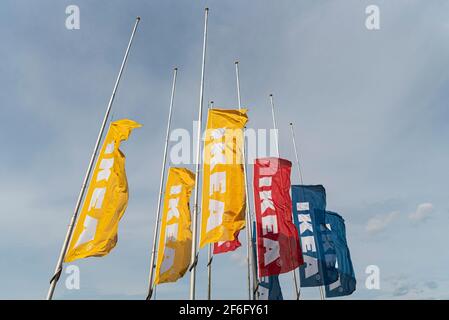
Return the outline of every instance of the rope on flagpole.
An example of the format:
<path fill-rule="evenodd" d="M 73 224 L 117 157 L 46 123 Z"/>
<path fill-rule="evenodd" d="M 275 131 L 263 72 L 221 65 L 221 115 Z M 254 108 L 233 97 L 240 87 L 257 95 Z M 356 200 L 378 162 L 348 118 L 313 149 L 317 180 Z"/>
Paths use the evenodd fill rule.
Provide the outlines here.
<path fill-rule="evenodd" d="M 274 104 L 273 93 L 269 95 L 271 106 L 272 112 L 273 124 L 275 132 L 275 136 L 277 152 L 279 159 L 280 157 L 279 147 L 278 136 L 278 132 L 276 123 L 275 110 Z M 299 300 L 300 294 L 300 289 L 298 288 L 298 284 L 296 275 L 295 270 L 292 270 L 293 280 L 294 280 L 294 284 L 296 299 Z M 292 252 L 291 247 L 289 241 L 289 246 L 290 252 Z M 281 178 L 282 180 L 282 176 L 281 174 Z"/>
<path fill-rule="evenodd" d="M 191 268 L 190 287 L 190 300 L 195 300 L 196 266 L 198 256 L 197 249 L 197 221 L 199 202 L 199 180 L 201 152 L 201 134 L 202 114 L 204 95 L 204 88 L 205 66 L 206 54 L 207 32 L 208 13 L 209 9 L 205 7 L 204 18 L 203 47 L 202 54 L 202 64 L 201 75 L 200 92 L 199 103 L 198 122 L 197 141 L 196 160 L 195 185 L 194 208 L 192 223 L 193 227 L 192 234 Z"/>
<path fill-rule="evenodd" d="M 150 300 L 152 296 L 155 285 L 153 282 L 154 280 L 154 271 L 156 266 L 155 262 L 157 257 L 157 249 L 159 230 L 160 223 L 161 217 L 161 211 L 165 177 L 166 165 L 168 148 L 171 125 L 172 113 L 174 101 L 175 91 L 177 76 L 178 68 L 174 68 L 170 101 L 165 141 L 160 180 L 160 182 L 158 198 L 156 214 L 156 218 L 153 235 L 153 244 L 150 261 L 149 285 L 148 294 L 146 300 Z"/>
<path fill-rule="evenodd" d="M 137 17 L 128 43 L 120 68 L 104 117 L 90 160 L 80 191 L 75 207 L 71 220 L 68 226 L 67 232 L 56 265 L 54 273 L 50 281 L 50 286 L 47 295 L 47 300 L 52 300 L 56 285 L 60 277 L 63 267 L 63 263 L 74 228 L 75 224 L 84 195 L 91 172 L 94 165 L 100 144 L 111 110 L 116 93 L 124 68 L 126 64 L 133 39 L 140 21 L 140 17 Z"/>

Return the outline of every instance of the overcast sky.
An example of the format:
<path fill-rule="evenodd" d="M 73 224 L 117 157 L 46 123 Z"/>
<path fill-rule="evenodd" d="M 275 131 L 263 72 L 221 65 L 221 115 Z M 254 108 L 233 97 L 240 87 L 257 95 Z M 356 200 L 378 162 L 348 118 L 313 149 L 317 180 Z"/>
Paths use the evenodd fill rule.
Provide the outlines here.
<path fill-rule="evenodd" d="M 271 128 L 268 94 L 274 92 L 280 130 L 280 148 L 283 157 L 294 160 L 288 124 L 294 122 L 306 184 L 324 184 L 327 191 L 329 210 L 339 212 L 346 220 L 348 241 L 358 281 L 357 291 L 350 297 L 360 299 L 449 298 L 447 235 L 449 230 L 448 147 L 449 26 L 447 1 L 381 0 L 202 1 L 168 0 L 153 1 L 109 0 L 38 1 L 4 0 L 0 4 L 0 105 L 2 124 L 0 128 L 0 298 L 39 299 L 44 298 L 126 45 L 136 16 L 142 18 L 113 109 L 114 120 L 127 117 L 143 124 L 121 147 L 127 157 L 126 167 L 130 191 L 129 206 L 120 224 L 118 245 L 107 257 L 74 261 L 81 271 L 81 289 L 68 291 L 63 273 L 54 298 L 121 299 L 141 299 L 146 296 L 150 251 L 173 66 L 180 67 L 172 126 L 191 130 L 198 105 L 204 6 L 210 6 L 205 98 L 224 108 L 236 107 L 234 59 L 240 60 L 242 103 L 249 108 L 249 128 Z M 246 299 L 245 245 L 238 251 L 215 258 L 213 268 L 213 298 Z M 188 274 L 177 283 L 158 286 L 157 299 L 188 298 Z M 65 8 L 71 4 L 79 5 L 81 13 L 81 29 L 67 31 Z M 380 7 L 380 30 L 370 31 L 365 26 L 365 9 L 370 3 Z M 206 251 L 202 250 L 198 267 L 198 298 L 206 298 Z M 370 264 L 380 267 L 380 290 L 365 289 L 366 269 Z M 284 298 L 293 298 L 291 275 L 281 276 Z M 309 288 L 302 291 L 304 299 L 319 299 L 318 288 Z M 299 183 L 294 169 L 291 182 Z"/>

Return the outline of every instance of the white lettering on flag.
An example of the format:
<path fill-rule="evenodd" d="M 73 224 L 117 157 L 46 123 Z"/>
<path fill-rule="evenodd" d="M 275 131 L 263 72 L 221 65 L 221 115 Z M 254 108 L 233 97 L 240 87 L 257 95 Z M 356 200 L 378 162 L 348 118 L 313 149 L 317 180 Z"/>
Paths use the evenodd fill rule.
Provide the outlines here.
<path fill-rule="evenodd" d="M 179 218 L 180 214 L 178 208 L 179 198 L 175 198 L 173 199 L 169 199 L 169 210 L 167 216 L 167 221 L 169 221 L 174 217 Z"/>
<path fill-rule="evenodd" d="M 83 230 L 79 237 L 77 242 L 74 247 L 75 248 L 76 248 L 81 245 L 94 239 L 96 232 L 98 221 L 96 218 L 89 216 L 91 215 L 86 215 L 83 225 Z"/>
<path fill-rule="evenodd" d="M 259 187 L 270 187 L 272 184 L 272 177 L 270 176 L 266 177 L 263 177 L 259 178 Z"/>
<path fill-rule="evenodd" d="M 262 217 L 262 229 L 263 235 L 265 235 L 270 232 L 270 233 L 277 234 L 278 232 L 277 217 L 274 215 L 268 215 Z"/>
<path fill-rule="evenodd" d="M 105 186 L 104 188 L 95 188 L 92 194 L 91 200 L 89 204 L 88 211 L 90 211 L 93 206 L 96 209 L 101 209 L 105 194 L 106 190 Z"/>
<path fill-rule="evenodd" d="M 304 252 L 313 251 L 311 252 L 316 252 L 316 248 L 314 238 L 313 236 L 304 236 L 306 237 L 301 237 L 302 251 Z"/>
<path fill-rule="evenodd" d="M 226 172 L 216 172 L 210 175 L 210 189 L 209 191 L 211 196 L 214 192 L 226 193 Z"/>
<path fill-rule="evenodd" d="M 313 232 L 313 227 L 311 223 L 311 218 L 310 214 L 299 214 L 298 217 L 300 230 L 300 234 L 302 234 L 306 231 L 308 230 L 311 232 Z"/>
<path fill-rule="evenodd" d="M 221 225 L 222 223 L 224 211 L 224 203 L 216 200 L 210 199 L 209 206 L 210 215 L 209 216 L 207 221 L 206 232 L 208 232 Z"/>
<path fill-rule="evenodd" d="M 311 210 L 309 208 L 309 202 L 298 202 L 297 205 L 297 211 L 307 211 Z"/>
<path fill-rule="evenodd" d="M 271 263 L 278 259 L 280 256 L 279 250 L 280 250 L 278 241 L 276 241 L 266 238 L 263 239 L 263 244 L 265 249 L 264 258 L 264 265 L 266 266 Z"/>
<path fill-rule="evenodd" d="M 307 255 L 303 255 L 305 267 L 305 277 L 308 278 L 318 273 L 318 262 L 316 258 Z"/>
<path fill-rule="evenodd" d="M 177 240 L 178 230 L 178 223 L 172 223 L 174 224 L 167 225 L 166 228 L 166 242 L 171 241 L 175 241 Z"/>
<path fill-rule="evenodd" d="M 261 200 L 261 208 L 262 214 L 269 208 L 273 210 L 275 210 L 272 198 L 272 195 L 271 190 L 266 190 L 268 191 L 261 191 L 259 192 Z"/>
<path fill-rule="evenodd" d="M 108 144 L 107 143 L 104 154 L 109 154 L 113 153 L 115 146 L 115 144 L 116 143 L 112 142 Z"/>
<path fill-rule="evenodd" d="M 173 195 L 180 194 L 182 190 L 182 185 L 175 185 L 171 187 L 170 191 L 170 195 Z"/>
<path fill-rule="evenodd" d="M 114 158 L 109 158 L 111 159 L 102 159 L 100 163 L 99 168 L 100 169 L 97 175 L 96 181 L 108 180 L 111 173 L 111 169 L 114 163 Z"/>
<path fill-rule="evenodd" d="M 225 144 L 223 143 L 214 143 L 211 148 L 211 157 L 210 162 L 211 170 L 210 168 L 211 172 L 217 164 L 226 164 L 226 160 L 224 152 L 225 148 Z"/>

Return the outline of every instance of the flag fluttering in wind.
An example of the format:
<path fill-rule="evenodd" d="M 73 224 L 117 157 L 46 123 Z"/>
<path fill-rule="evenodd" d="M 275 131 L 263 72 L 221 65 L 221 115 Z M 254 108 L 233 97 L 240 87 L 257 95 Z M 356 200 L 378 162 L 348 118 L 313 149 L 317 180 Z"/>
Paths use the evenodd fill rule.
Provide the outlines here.
<path fill-rule="evenodd" d="M 334 212 L 326 211 L 325 219 L 326 227 L 330 232 L 332 244 L 328 251 L 330 255 L 335 254 L 336 262 L 336 266 L 338 273 L 338 277 L 337 281 L 325 286 L 326 296 L 329 298 L 350 295 L 356 290 L 356 281 L 355 274 L 350 255 L 350 253 L 346 238 L 346 232 L 344 220 L 341 216 Z"/>
<path fill-rule="evenodd" d="M 254 194 L 257 228 L 258 267 L 259 277 L 274 275 L 288 272 L 295 269 L 303 263 L 301 249 L 299 243 L 298 232 L 292 221 L 292 217 L 291 198 L 289 193 L 290 185 L 291 162 L 287 160 L 278 158 L 265 158 L 261 159 L 256 159 L 254 167 Z"/>
<path fill-rule="evenodd" d="M 219 254 L 233 251 L 240 247 L 242 245 L 241 244 L 238 238 L 239 232 L 238 230 L 235 236 L 235 239 L 230 241 L 222 241 L 214 243 L 213 254 Z"/>
<path fill-rule="evenodd" d="M 299 233 L 304 261 L 304 265 L 300 266 L 300 271 L 301 287 L 309 287 L 327 285 L 337 280 L 338 275 L 335 266 L 335 261 L 330 254 L 326 255 L 328 249 L 330 236 L 326 230 L 325 223 L 326 193 L 323 185 L 313 185 L 309 186 L 303 185 L 292 185 L 292 204 L 294 221 Z"/>
<path fill-rule="evenodd" d="M 65 258 L 65 262 L 70 262 L 79 259 L 94 256 L 103 256 L 108 254 L 115 246 L 117 242 L 117 235 L 119 222 L 126 209 L 128 201 L 128 186 L 125 169 L 125 155 L 120 151 L 119 146 L 122 141 L 127 140 L 132 130 L 142 126 L 136 122 L 126 119 L 122 119 L 111 123 L 95 166 L 84 203 L 75 227 Z"/>
<path fill-rule="evenodd" d="M 187 270 L 190 262 L 191 255 L 192 237 L 189 201 L 191 193 L 195 183 L 195 174 L 184 168 L 172 168 L 169 169 L 165 192 L 163 215 L 161 219 L 161 225 L 156 268 L 155 284 L 170 282 L 174 282 L 183 276 Z"/>
<path fill-rule="evenodd" d="M 243 142 L 243 129 L 247 121 L 246 109 L 237 110 L 209 109 L 207 127 L 205 138 L 203 173 L 202 210 L 200 248 L 209 243 L 235 240 L 236 232 L 245 227 L 245 185 L 242 154 Z"/>
<path fill-rule="evenodd" d="M 257 283 L 257 300 L 283 300 L 283 297 L 278 275 L 271 275 L 273 276 L 262 277 Z M 251 238 L 252 246 L 253 262 L 254 260 L 257 266 L 257 260 L 256 235 L 254 231 Z M 253 221 L 253 230 L 256 230 L 256 225 Z"/>

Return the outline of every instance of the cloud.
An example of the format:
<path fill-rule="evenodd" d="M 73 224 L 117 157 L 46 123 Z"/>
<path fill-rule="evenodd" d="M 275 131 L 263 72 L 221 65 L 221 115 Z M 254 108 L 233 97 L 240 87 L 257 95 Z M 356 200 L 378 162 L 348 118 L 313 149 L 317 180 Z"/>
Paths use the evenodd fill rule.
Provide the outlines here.
<path fill-rule="evenodd" d="M 374 234 L 382 231 L 399 215 L 399 211 L 394 211 L 390 213 L 385 215 L 379 215 L 368 220 L 368 221 L 365 227 L 366 231 L 372 234 Z"/>
<path fill-rule="evenodd" d="M 391 277 L 388 280 L 386 291 L 390 293 L 394 298 L 401 299 L 438 299 L 444 297 L 441 293 L 436 291 L 439 287 L 438 283 L 432 280 L 428 281 L 418 280 L 413 279 L 408 276 L 402 275 Z"/>
<path fill-rule="evenodd" d="M 434 208 L 432 203 L 423 203 L 419 205 L 418 206 L 416 210 L 416 211 L 412 213 L 408 216 L 410 220 L 415 221 L 423 221 L 428 219 L 433 212 Z"/>

